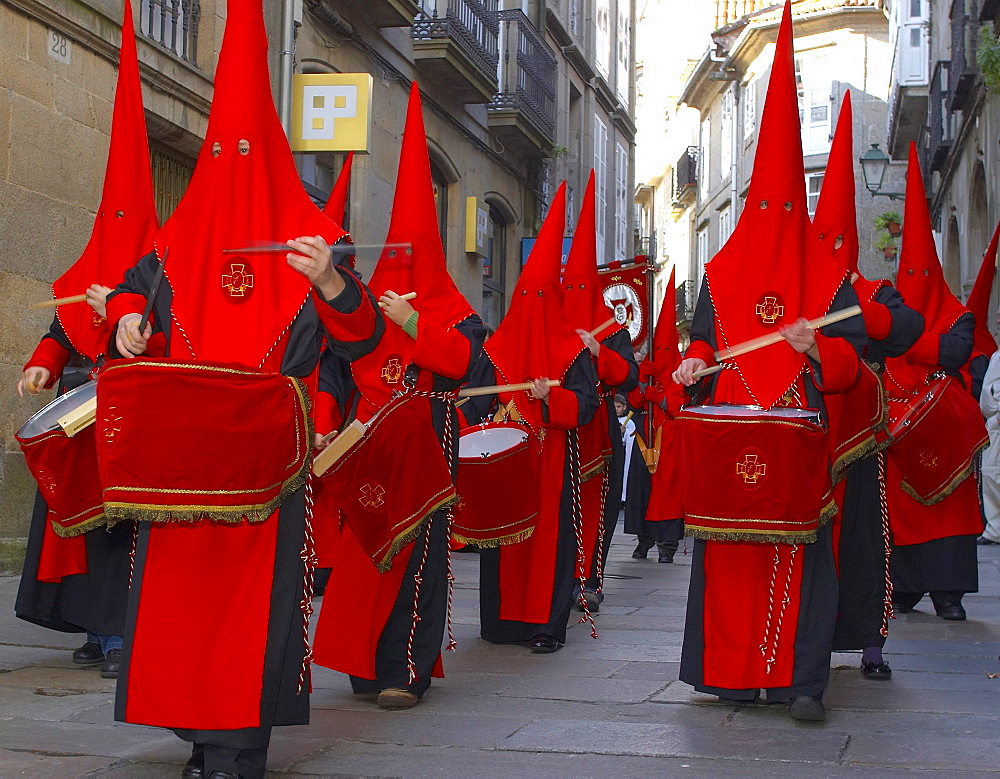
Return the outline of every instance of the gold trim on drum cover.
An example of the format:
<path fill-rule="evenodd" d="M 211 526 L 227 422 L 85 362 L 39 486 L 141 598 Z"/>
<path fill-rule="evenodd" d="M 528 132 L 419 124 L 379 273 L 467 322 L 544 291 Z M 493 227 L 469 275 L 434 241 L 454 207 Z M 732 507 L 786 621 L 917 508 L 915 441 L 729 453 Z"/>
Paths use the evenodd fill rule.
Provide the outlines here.
<path fill-rule="evenodd" d="M 932 499 L 926 499 L 918 495 L 915 490 L 906 480 L 904 475 L 901 480 L 901 490 L 922 505 L 931 506 L 942 501 L 956 490 L 960 484 L 975 471 L 975 458 L 977 454 L 988 446 L 989 442 L 988 438 L 985 440 L 981 440 L 972 451 L 971 458 L 968 464 L 963 466 L 953 473 L 951 477 L 943 482 L 942 487 L 934 491 L 938 494 Z"/>
<path fill-rule="evenodd" d="M 484 529 L 483 532 L 487 532 L 500 530 L 518 525 L 531 520 L 538 516 L 538 512 L 536 512 L 522 519 L 509 523 L 494 527 Z M 467 527 L 456 521 L 454 524 L 455 527 Z"/>
<path fill-rule="evenodd" d="M 533 533 L 535 527 L 531 527 L 517 533 L 495 539 L 483 540 L 477 540 L 471 539 L 453 531 L 452 535 L 454 539 L 460 543 L 485 549 L 493 549 L 522 542 L 528 540 Z"/>

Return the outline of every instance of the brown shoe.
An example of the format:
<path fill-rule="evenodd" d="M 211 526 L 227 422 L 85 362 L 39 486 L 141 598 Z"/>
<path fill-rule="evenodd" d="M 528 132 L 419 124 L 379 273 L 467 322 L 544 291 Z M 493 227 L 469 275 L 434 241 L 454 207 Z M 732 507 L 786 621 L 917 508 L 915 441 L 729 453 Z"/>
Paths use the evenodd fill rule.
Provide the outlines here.
<path fill-rule="evenodd" d="M 376 701 L 378 706 L 388 709 L 406 709 L 411 708 L 417 705 L 419 701 L 419 697 L 415 694 L 402 689 L 394 688 L 388 688 L 381 691 L 378 696 Z"/>

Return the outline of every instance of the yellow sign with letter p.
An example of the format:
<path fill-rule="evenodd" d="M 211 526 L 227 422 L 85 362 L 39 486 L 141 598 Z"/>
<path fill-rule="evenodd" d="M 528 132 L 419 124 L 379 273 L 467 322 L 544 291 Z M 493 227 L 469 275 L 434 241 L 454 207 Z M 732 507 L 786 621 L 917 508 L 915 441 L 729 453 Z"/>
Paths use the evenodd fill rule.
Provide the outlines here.
<path fill-rule="evenodd" d="M 348 151 L 369 152 L 371 140 L 373 79 L 369 73 L 297 74 L 293 76 L 292 117 L 289 140 L 293 151 L 313 152 L 324 151 L 344 152 Z"/>

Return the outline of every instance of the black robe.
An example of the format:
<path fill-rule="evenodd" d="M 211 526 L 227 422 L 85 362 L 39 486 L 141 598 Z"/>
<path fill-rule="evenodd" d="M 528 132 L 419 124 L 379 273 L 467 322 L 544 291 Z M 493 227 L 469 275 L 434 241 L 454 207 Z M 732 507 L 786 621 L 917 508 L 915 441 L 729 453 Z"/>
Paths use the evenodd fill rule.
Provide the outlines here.
<path fill-rule="evenodd" d="M 519 643 L 528 641 L 539 634 L 550 635 L 561 643 L 565 642 L 568 618 L 579 591 L 579 581 L 574 575 L 577 563 L 577 544 L 573 522 L 572 493 L 572 459 L 567 452 L 561 486 L 560 514 L 550 615 L 548 623 L 540 624 L 500 619 L 500 592 L 499 585 L 500 561 L 503 549 L 483 549 L 480 553 L 480 614 L 482 638 L 493 643 Z M 596 374 L 589 353 L 585 352 L 578 356 L 566 373 L 562 387 L 575 393 L 578 400 L 578 425 L 586 425 L 600 406 L 596 390 Z M 496 395 L 472 397 L 461 409 L 465 417 L 471 424 L 490 418 Z M 495 368 L 485 353 L 471 379 L 470 386 L 489 386 L 497 383 Z M 552 489 L 554 485 L 543 485 L 542 489 Z M 576 435 L 576 430 L 570 430 L 567 435 Z"/>
<path fill-rule="evenodd" d="M 103 636 L 120 636 L 124 634 L 129 572 L 129 560 L 134 526 L 128 522 L 119 523 L 112 529 L 97 528 L 85 534 L 88 573 L 66 576 L 59 582 L 39 582 L 36 578 L 42 552 L 42 546 L 48 514 L 48 508 L 40 492 L 36 491 L 23 570 L 15 603 L 15 613 L 17 617 L 50 629 L 69 633 L 89 632 Z M 55 317 L 46 338 L 51 338 L 69 351 L 71 355 L 60 380 L 58 395 L 87 383 L 93 363 L 75 350 Z"/>
<path fill-rule="evenodd" d="M 304 561 L 300 558 L 305 536 L 305 490 L 304 486 L 284 500 L 276 518 L 278 525 L 264 663 L 259 727 L 219 730 L 174 728 L 176 735 L 187 741 L 240 750 L 266 750 L 272 726 L 309 724 L 308 681 L 299 692 L 298 682 L 305 655 L 300 605 L 305 575 Z M 323 329 L 314 298 L 310 296 L 290 327 L 281 362 L 281 373 L 287 376 L 304 377 L 310 374 L 319 360 Z M 126 721 L 129 668 L 131 659 L 129 638 L 135 631 L 151 529 L 150 523 L 140 523 L 134 566 L 133 584 L 129 596 L 127 630 L 115 704 L 115 720 Z M 327 348 L 346 360 L 357 359 L 372 351 L 384 331 L 385 322 L 374 300 L 366 288 L 364 292 L 377 313 L 373 334 L 360 342 L 341 342 L 327 335 Z M 125 280 L 109 297 L 122 293 L 146 295 L 158 264 L 155 255 L 149 254 L 126 272 Z M 170 333 L 172 293 L 168 285 L 162 284 L 154 304 L 154 332 Z M 358 286 L 348 281 L 344 291 L 326 304 L 344 315 L 357 311 L 363 302 Z M 194 651 L 224 652 L 224 646 L 203 648 L 195 636 Z M 119 356 L 112 338 L 111 355 Z M 164 663 L 164 674 L 169 673 L 169 663 Z M 350 271 L 339 270 L 345 277 Z"/>
<path fill-rule="evenodd" d="M 800 696 L 822 697 L 829 680 L 830 660 L 838 603 L 837 573 L 833 554 L 831 525 L 828 523 L 819 529 L 815 543 L 802 545 L 802 572 L 799 609 L 794 647 L 793 684 L 788 687 L 767 689 L 767 700 L 781 702 Z M 679 678 L 699 691 L 734 700 L 754 701 L 760 689 L 734 689 L 711 687 L 704 682 L 705 633 L 704 629 L 705 595 L 705 559 L 706 541 L 695 538 Z M 691 340 L 703 340 L 716 349 L 714 307 L 703 283 L 691 328 Z M 860 354 L 867 340 L 863 323 L 858 316 L 823 328 L 823 335 L 846 338 Z M 832 312 L 857 304 L 857 297 L 852 287 L 846 283 L 840 289 L 830 306 Z M 807 406 L 820 410 L 825 418 L 825 404 L 820 392 L 810 380 L 805 383 Z M 714 376 L 699 394 L 712 396 L 715 380 Z M 821 366 L 811 361 L 813 371 L 821 371 Z"/>
<path fill-rule="evenodd" d="M 833 647 L 835 651 L 853 650 L 884 646 L 885 637 L 882 633 L 886 591 L 885 563 L 886 545 L 882 523 L 882 498 L 878 472 L 880 454 L 868 456 L 852 464 L 847 471 L 843 504 L 841 508 L 841 528 L 838 559 L 839 575 L 839 608 Z M 863 358 L 884 370 L 886 357 L 899 357 L 912 346 L 923 332 L 923 317 L 905 304 L 897 289 L 883 286 L 874 299 L 888 308 L 892 321 L 888 336 L 881 340 L 870 339 Z"/>

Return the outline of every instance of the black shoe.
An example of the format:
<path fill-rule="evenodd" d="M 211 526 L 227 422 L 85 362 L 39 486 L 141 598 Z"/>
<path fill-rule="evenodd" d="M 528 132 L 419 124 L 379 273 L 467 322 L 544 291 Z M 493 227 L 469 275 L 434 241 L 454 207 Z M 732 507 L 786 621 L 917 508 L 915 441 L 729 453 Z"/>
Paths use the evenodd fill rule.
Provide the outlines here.
<path fill-rule="evenodd" d="M 825 708 L 821 699 L 813 696 L 798 696 L 793 699 L 789 705 L 789 713 L 792 718 L 799 721 L 816 722 L 825 721 Z"/>
<path fill-rule="evenodd" d="M 861 665 L 862 676 L 866 679 L 879 680 L 887 680 L 892 678 L 892 671 L 887 662 L 869 662 L 862 660 Z"/>
<path fill-rule="evenodd" d="M 895 593 L 893 600 L 893 608 L 894 612 L 902 614 L 910 613 L 923 597 L 922 593 L 918 595 L 913 593 Z"/>
<path fill-rule="evenodd" d="M 966 620 L 966 612 L 963 606 L 958 602 L 946 602 L 936 607 L 936 612 L 938 616 L 946 620 L 953 621 L 962 621 Z"/>
<path fill-rule="evenodd" d="M 542 654 L 553 653 L 557 651 L 561 646 L 560 642 L 553 636 L 545 634 L 538 634 L 531 639 L 530 644 L 530 649 L 532 653 Z"/>
<path fill-rule="evenodd" d="M 181 775 L 184 779 L 201 779 L 205 776 L 203 747 L 199 745 L 195 745 L 191 756 L 183 768 Z"/>
<path fill-rule="evenodd" d="M 633 559 L 646 559 L 647 555 L 653 544 L 652 542 L 648 543 L 640 541 L 631 555 Z"/>
<path fill-rule="evenodd" d="M 100 673 L 101 677 L 106 678 L 113 679 L 118 677 L 120 668 L 120 663 L 122 650 L 119 648 L 108 650 L 101 668 Z"/>
<path fill-rule="evenodd" d="M 678 548 L 668 542 L 657 542 L 658 556 L 658 563 L 673 563 L 673 558 Z"/>
<path fill-rule="evenodd" d="M 240 779 L 241 775 L 237 773 L 222 771 L 211 771 L 206 775 L 211 779 Z"/>
<path fill-rule="evenodd" d="M 979 536 L 976 541 L 977 545 L 981 545 L 985 546 L 992 545 L 998 545 L 999 542 L 988 539 L 984 536 Z"/>
<path fill-rule="evenodd" d="M 102 663 L 106 659 L 99 643 L 88 641 L 81 647 L 73 651 L 72 656 L 73 663 L 86 665 Z"/>

